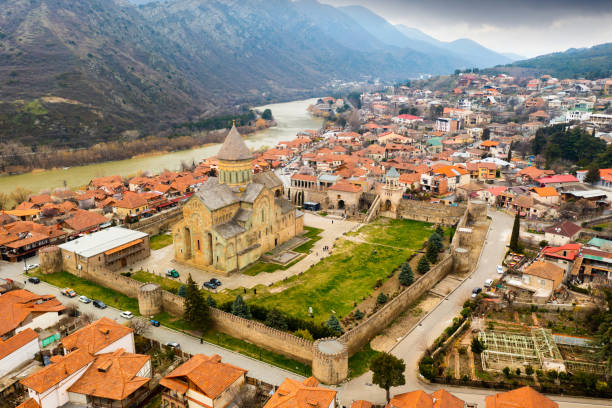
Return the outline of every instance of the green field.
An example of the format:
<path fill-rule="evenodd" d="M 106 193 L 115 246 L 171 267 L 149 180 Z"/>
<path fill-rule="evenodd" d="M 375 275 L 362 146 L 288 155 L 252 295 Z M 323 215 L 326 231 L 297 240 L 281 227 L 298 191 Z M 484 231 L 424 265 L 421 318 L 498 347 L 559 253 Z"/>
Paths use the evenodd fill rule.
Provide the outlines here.
<path fill-rule="evenodd" d="M 151 282 L 160 285 L 163 289 L 173 293 L 177 293 L 178 289 L 182 284 L 180 281 L 158 276 L 154 274 L 140 270 L 136 272 L 132 273 L 130 277 L 135 280 L 145 283 Z"/>
<path fill-rule="evenodd" d="M 379 218 L 378 220 L 359 229 L 356 233 L 350 235 L 355 235 L 360 234 L 366 241 L 379 244 L 415 250 L 419 250 L 435 230 L 435 228 L 432 224 L 424 222 L 411 220 L 396 220 L 383 218 Z"/>
<path fill-rule="evenodd" d="M 365 373 L 369 370 L 370 361 L 374 358 L 378 356 L 380 352 L 373 350 L 368 342 L 364 347 L 349 358 L 349 378 L 355 378 Z"/>
<path fill-rule="evenodd" d="M 173 240 L 172 235 L 168 234 L 157 234 L 159 235 L 154 235 L 150 237 L 150 248 L 153 250 L 157 250 L 165 247 L 172 244 Z"/>
<path fill-rule="evenodd" d="M 307 253 L 313 248 L 314 244 L 322 238 L 320 234 L 323 230 L 317 228 L 304 226 L 304 230 L 307 231 L 303 236 L 309 238 L 309 240 L 303 244 L 295 248 L 294 247 L 294 252 Z"/>
<path fill-rule="evenodd" d="M 101 286 L 89 281 L 76 276 L 64 271 L 46 275 L 37 271 L 29 274 L 35 276 L 48 283 L 57 287 L 62 288 L 68 287 L 74 289 L 79 296 L 84 295 L 91 299 L 101 300 L 106 304 L 121 310 L 128 310 L 137 315 L 139 314 L 138 302 L 136 298 L 131 298 L 116 291 Z"/>

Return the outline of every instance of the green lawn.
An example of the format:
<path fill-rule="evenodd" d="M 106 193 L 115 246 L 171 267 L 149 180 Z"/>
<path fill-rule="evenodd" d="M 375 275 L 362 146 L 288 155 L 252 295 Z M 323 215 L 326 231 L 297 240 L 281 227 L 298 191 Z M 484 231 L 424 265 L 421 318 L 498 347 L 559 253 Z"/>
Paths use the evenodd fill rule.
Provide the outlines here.
<path fill-rule="evenodd" d="M 105 304 L 121 310 L 128 310 L 137 315 L 139 314 L 138 302 L 136 298 L 131 298 L 116 291 L 101 286 L 89 281 L 76 276 L 64 271 L 45 275 L 37 271 L 29 274 L 38 277 L 42 280 L 60 288 L 69 287 L 76 291 L 78 295 L 84 295 L 92 299 L 102 300 Z"/>
<path fill-rule="evenodd" d="M 258 261 L 254 263 L 245 269 L 241 270 L 241 273 L 250 276 L 254 276 L 262 272 L 271 273 L 275 272 L 279 270 L 285 270 L 289 268 L 294 265 L 301 260 L 305 256 L 301 256 L 286 265 L 282 265 L 274 263 Z"/>
<path fill-rule="evenodd" d="M 250 303 L 258 304 L 271 308 L 275 307 L 297 317 L 308 318 L 308 306 L 313 308 L 315 322 L 319 323 L 328 319 L 333 309 L 338 317 L 342 317 L 351 311 L 356 303 L 370 295 L 377 280 L 385 280 L 389 274 L 404 262 L 412 252 L 408 250 L 401 250 L 369 244 L 361 244 L 345 240 L 340 240 L 332 255 L 328 256 L 301 275 L 294 276 L 271 287 L 262 287 L 257 289 L 257 295 L 250 294 L 246 296 Z"/>
<path fill-rule="evenodd" d="M 165 234 L 160 234 L 151 236 L 150 239 L 150 248 L 153 250 L 157 250 L 165 247 L 172 244 L 173 240 L 172 235 L 163 233 Z"/>
<path fill-rule="evenodd" d="M 213 330 L 209 330 L 203 334 L 204 340 L 239 353 L 271 364 L 288 370 L 295 373 L 308 377 L 312 375 L 311 366 L 301 363 L 279 354 L 261 348 L 255 345 L 219 332 Z M 160 321 L 163 325 L 179 331 L 190 330 L 189 324 L 182 319 L 171 315 L 165 312 L 163 312 L 155 316 L 155 320 Z"/>
<path fill-rule="evenodd" d="M 431 235 L 435 231 L 435 227 L 429 223 L 419 221 L 402 219 L 398 220 L 380 218 L 375 222 L 367 225 L 359 229 L 358 233 L 368 241 L 373 243 L 417 250 L 421 249 L 424 243 Z"/>
<path fill-rule="evenodd" d="M 131 278 L 141 282 L 146 283 L 152 282 L 160 285 L 163 289 L 173 293 L 177 293 L 178 289 L 183 284 L 179 281 L 163 277 L 147 272 L 141 270 L 131 274 Z"/>
<path fill-rule="evenodd" d="M 316 242 L 323 238 L 319 235 L 323 230 L 318 228 L 310 227 L 305 226 L 304 228 L 307 232 L 303 236 L 309 238 L 309 240 L 303 244 L 293 249 L 295 252 L 308 253 L 312 248 Z"/>
<path fill-rule="evenodd" d="M 368 342 L 360 351 L 356 352 L 353 356 L 349 358 L 349 374 L 350 378 L 355 378 L 365 373 L 369 370 L 370 361 L 374 358 L 380 354 L 380 352 L 373 350 Z"/>

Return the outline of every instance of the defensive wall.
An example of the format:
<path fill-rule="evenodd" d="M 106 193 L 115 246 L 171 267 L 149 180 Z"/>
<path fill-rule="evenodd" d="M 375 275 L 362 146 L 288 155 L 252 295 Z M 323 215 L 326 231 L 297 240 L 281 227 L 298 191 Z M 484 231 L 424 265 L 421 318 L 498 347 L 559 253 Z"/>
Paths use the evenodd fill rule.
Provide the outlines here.
<path fill-rule="evenodd" d="M 178 206 L 178 207 L 168 211 L 149 218 L 144 218 L 137 222 L 132 224 L 125 224 L 124 227 L 135 230 L 147 233 L 151 235 L 156 235 L 171 229 L 171 227 L 180 221 L 183 217 L 182 206 Z"/>
<path fill-rule="evenodd" d="M 449 226 L 455 225 L 459 221 L 466 211 L 466 205 L 451 206 L 449 205 L 431 203 L 424 201 L 402 199 L 397 209 L 398 218 L 405 219 L 410 219 Z"/>

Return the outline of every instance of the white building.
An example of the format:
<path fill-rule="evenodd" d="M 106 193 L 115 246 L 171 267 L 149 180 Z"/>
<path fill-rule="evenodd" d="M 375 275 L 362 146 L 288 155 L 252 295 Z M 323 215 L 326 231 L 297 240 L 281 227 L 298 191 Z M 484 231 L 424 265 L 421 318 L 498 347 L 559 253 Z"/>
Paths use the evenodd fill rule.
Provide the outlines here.
<path fill-rule="evenodd" d="M 53 295 L 38 295 L 26 290 L 21 289 L 11 291 L 6 293 L 0 297 L 0 314 L 3 318 L 0 319 L 0 338 L 7 338 L 26 329 L 45 329 L 58 323 L 66 309 Z"/>
<path fill-rule="evenodd" d="M 37 333 L 28 328 L 13 336 L 6 341 L 0 340 L 0 377 L 2 377 L 28 361 L 34 359 L 35 355 L 40 352 L 40 348 Z"/>

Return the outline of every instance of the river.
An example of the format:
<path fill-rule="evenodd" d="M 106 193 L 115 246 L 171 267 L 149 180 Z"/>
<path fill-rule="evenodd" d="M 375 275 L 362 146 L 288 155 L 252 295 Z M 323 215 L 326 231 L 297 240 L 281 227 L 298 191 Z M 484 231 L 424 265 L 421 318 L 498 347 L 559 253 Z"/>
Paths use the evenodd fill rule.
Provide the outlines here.
<path fill-rule="evenodd" d="M 86 184 L 93 178 L 119 174 L 123 176 L 135 175 L 139 171 L 148 171 L 154 173 L 161 173 L 164 169 L 173 170 L 178 170 L 182 162 L 189 163 L 193 161 L 197 163 L 204 159 L 215 155 L 220 148 L 220 144 L 212 144 L 204 147 L 164 154 L 147 156 L 118 161 L 100 163 L 69 168 L 65 170 L 60 169 L 29 173 L 19 175 L 0 177 L 0 192 L 10 193 L 18 186 L 34 192 L 52 189 L 66 185 L 72 189 Z M 250 148 L 257 149 L 265 146 L 272 148 L 280 141 L 293 139 L 299 131 L 309 129 L 319 129 L 322 124 L 322 119 L 313 117 L 305 109 L 316 100 L 310 99 L 269 105 L 255 108 L 259 110 L 270 108 L 277 123 L 277 126 L 250 134 L 246 139 L 246 143 Z"/>

